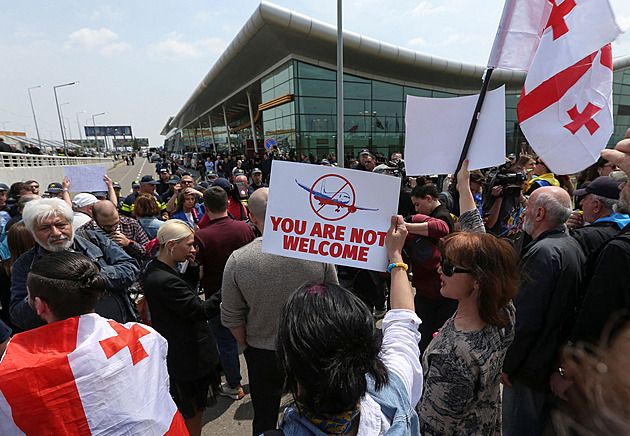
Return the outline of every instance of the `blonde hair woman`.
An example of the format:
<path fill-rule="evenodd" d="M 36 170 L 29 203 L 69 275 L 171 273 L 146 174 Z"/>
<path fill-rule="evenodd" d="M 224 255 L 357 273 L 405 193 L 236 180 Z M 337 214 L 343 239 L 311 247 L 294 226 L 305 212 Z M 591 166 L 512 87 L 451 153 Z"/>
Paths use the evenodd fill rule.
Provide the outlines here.
<path fill-rule="evenodd" d="M 194 232 L 185 222 L 176 219 L 165 222 L 157 233 L 159 248 L 158 256 L 147 265 L 143 278 L 145 296 L 150 307 L 153 328 L 167 339 L 169 348 L 167 357 L 171 394 L 184 418 L 190 435 L 201 435 L 203 412 L 205 408 L 209 389 L 213 398 L 220 382 L 220 365 L 216 345 L 207 322 L 208 301 L 202 302 L 198 296 L 196 290 L 199 277 L 199 265 L 194 261 L 197 249 L 194 245 Z M 178 264 L 187 264 L 187 268 L 182 273 L 178 268 Z"/>

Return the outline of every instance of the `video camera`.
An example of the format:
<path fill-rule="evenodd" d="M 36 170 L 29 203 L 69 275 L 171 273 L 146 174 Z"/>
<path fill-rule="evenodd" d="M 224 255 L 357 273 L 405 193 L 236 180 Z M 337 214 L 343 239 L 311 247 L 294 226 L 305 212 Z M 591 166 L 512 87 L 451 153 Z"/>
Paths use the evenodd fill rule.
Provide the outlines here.
<path fill-rule="evenodd" d="M 398 159 L 386 162 L 385 164 L 387 168 L 383 170 L 386 171 L 392 175 L 400 178 L 405 180 L 406 176 L 405 164 L 403 159 Z"/>
<path fill-rule="evenodd" d="M 519 197 L 522 189 L 519 184 L 527 180 L 527 175 L 523 172 L 510 172 L 508 165 L 502 165 L 493 180 L 492 187 L 497 186 L 503 186 L 502 195 L 504 197 Z"/>

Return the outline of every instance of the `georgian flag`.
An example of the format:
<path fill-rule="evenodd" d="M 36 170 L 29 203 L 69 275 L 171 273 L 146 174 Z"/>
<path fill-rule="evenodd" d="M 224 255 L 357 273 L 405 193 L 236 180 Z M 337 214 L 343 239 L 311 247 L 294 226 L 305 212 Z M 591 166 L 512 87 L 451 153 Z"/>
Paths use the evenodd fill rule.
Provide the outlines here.
<path fill-rule="evenodd" d="M 553 172 L 560 174 L 568 174 L 579 171 L 595 163 L 613 131 L 612 104 L 612 55 L 609 43 L 621 33 L 617 25 L 608 0 L 546 0 L 553 4 L 548 20 L 542 31 L 542 37 L 525 82 L 518 106 L 518 118 L 523 132 L 534 150 Z"/>
<path fill-rule="evenodd" d="M 0 435 L 15 435 L 69 434 L 76 435 L 188 435 L 183 419 L 169 393 L 169 382 L 166 364 L 167 341 L 151 328 L 137 323 L 120 324 L 103 318 L 94 313 L 53 323 L 13 336 L 0 363 Z"/>

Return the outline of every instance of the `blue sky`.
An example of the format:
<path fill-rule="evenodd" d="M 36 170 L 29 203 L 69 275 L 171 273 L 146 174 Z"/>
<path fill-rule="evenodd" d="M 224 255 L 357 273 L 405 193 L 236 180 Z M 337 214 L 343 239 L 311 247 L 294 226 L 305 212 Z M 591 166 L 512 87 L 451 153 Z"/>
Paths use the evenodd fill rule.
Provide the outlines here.
<path fill-rule="evenodd" d="M 149 137 L 152 146 L 159 146 L 164 142 L 159 133 L 170 115 L 175 115 L 223 51 L 249 18 L 259 3 L 253 0 L 213 1 L 184 0 L 179 2 L 158 0 L 136 0 L 101 2 L 72 0 L 42 1 L 23 0 L 4 4 L 0 45 L 0 130 L 26 131 L 29 136 L 36 137 L 27 88 L 39 85 L 44 87 L 31 90 L 41 137 L 60 139 L 60 130 L 54 101 L 53 86 L 75 81 L 79 84 L 58 89 L 59 102 L 74 139 L 78 137 L 77 116 L 82 127 L 93 114 L 108 112 L 97 118 L 97 125 L 132 125 L 136 137 Z M 484 65 L 490 51 L 503 5 L 503 0 L 398 0 L 394 2 L 379 0 L 345 0 L 344 5 L 344 28 L 376 39 L 439 56 Z M 336 0 L 274 0 L 277 4 L 331 24 L 336 24 Z M 623 31 L 630 29 L 630 0 L 610 0 Z M 630 36 L 623 34 L 613 45 L 613 56 L 630 55 Z"/>

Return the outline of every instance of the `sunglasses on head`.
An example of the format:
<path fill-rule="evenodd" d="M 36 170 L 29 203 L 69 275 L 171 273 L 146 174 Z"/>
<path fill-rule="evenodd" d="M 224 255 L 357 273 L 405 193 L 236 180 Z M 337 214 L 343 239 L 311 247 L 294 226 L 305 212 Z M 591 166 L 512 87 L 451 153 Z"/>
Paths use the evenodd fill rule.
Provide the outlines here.
<path fill-rule="evenodd" d="M 442 257 L 440 257 L 440 266 L 442 270 L 442 271 L 447 277 L 451 277 L 453 274 L 458 273 L 473 273 L 469 270 L 468 270 L 461 268 L 455 267 L 449 260 Z"/>

